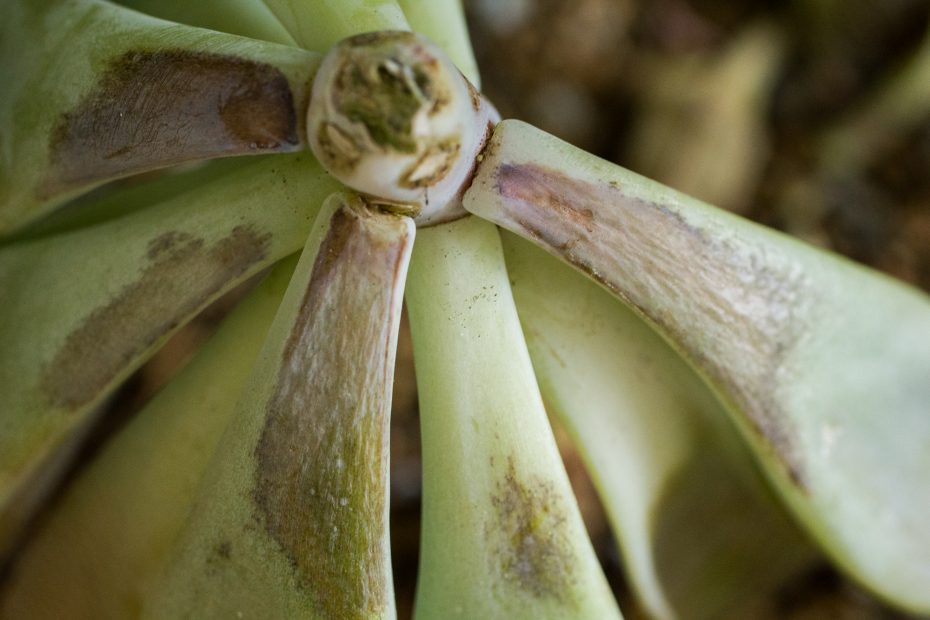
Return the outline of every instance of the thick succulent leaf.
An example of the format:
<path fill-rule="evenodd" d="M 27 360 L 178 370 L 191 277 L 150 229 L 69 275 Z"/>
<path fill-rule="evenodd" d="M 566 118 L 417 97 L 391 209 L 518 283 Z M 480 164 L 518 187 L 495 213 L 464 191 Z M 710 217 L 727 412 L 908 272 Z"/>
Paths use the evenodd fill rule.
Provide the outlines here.
<path fill-rule="evenodd" d="M 473 217 L 421 230 L 415 249 L 407 295 L 417 374 L 423 446 L 423 513 L 416 609 L 418 618 L 601 619 L 621 617 L 586 532 L 542 404 L 512 299 L 497 229 Z"/>
<path fill-rule="evenodd" d="M 20 555 L 0 593 L 0 617 L 11 618 L 92 620 L 135 617 L 167 560 L 169 551 L 191 508 L 194 493 L 237 402 L 241 389 L 249 376 L 284 293 L 297 260 L 284 261 L 229 315 L 213 338 L 161 393 L 130 421 L 81 472 L 58 501 Z"/>
<path fill-rule="evenodd" d="M 426 36 L 443 49 L 455 63 L 463 74 L 476 88 L 480 88 L 480 78 L 477 65 L 471 45 L 467 25 L 461 0 L 398 0 L 413 31 Z"/>
<path fill-rule="evenodd" d="M 174 556 L 144 615 L 157 618 L 394 618 L 388 525 L 388 436 L 394 360 L 405 277 L 415 230 L 411 219 L 370 210 L 357 199 L 331 198 L 306 246 L 250 380 L 198 492 L 195 507 L 175 547 Z"/>
<path fill-rule="evenodd" d="M 653 618 L 720 619 L 735 607 L 762 596 L 814 555 L 782 508 L 774 500 L 725 412 L 693 370 L 645 323 L 599 287 L 524 240 L 505 233 L 504 244 L 513 292 L 543 397 L 574 438 L 602 498 L 638 597 Z"/>
<path fill-rule="evenodd" d="M 63 233 L 98 224 L 134 213 L 145 208 L 157 205 L 184 193 L 254 166 L 262 158 L 275 157 L 275 155 L 262 155 L 249 158 L 230 157 L 182 165 L 179 170 L 154 172 L 154 178 L 134 177 L 114 182 L 83 195 L 4 240 L 5 245 Z"/>
<path fill-rule="evenodd" d="M 309 94 L 309 84 L 319 60 L 315 55 L 297 49 L 162 21 L 100 0 L 10 0 L 0 4 L 0 84 L 0 235 L 22 226 L 68 198 L 112 179 L 181 162 L 213 157 L 297 150 L 304 143 L 303 118 Z"/>
<path fill-rule="evenodd" d="M 354 34 L 384 30 L 409 30 L 404 14 L 396 0 L 342 0 L 326 2 L 312 2 L 305 0 L 264 0 L 265 4 L 269 7 L 297 43 L 304 49 L 325 52 L 340 40 Z"/>
<path fill-rule="evenodd" d="M 338 186 L 306 155 L 290 155 L 261 161 L 231 178 L 224 178 L 135 214 L 71 233 L 13 245 L 0 250 L 0 287 L 4 298 L 0 310 L 0 410 L 0 549 L 4 548 L 17 529 L 18 522 L 28 516 L 30 502 L 18 495 L 36 490 L 33 478 L 68 441 L 92 422 L 95 406 L 167 339 L 170 334 L 218 296 L 270 264 L 302 247 L 320 202 Z"/>
<path fill-rule="evenodd" d="M 930 497 L 924 481 L 930 466 L 930 305 L 927 296 L 881 275 L 690 198 L 574 148 L 523 123 L 507 121 L 498 126 L 465 201 L 466 208 L 529 239 L 586 273 L 644 315 L 701 373 L 725 403 L 781 493 L 804 524 L 841 566 L 886 599 L 915 611 L 930 612 Z"/>
<path fill-rule="evenodd" d="M 295 41 L 268 8 L 262 0 L 198 0 L 194 2 L 187 0 L 117 0 L 119 4 L 162 19 L 184 24 L 286 45 L 296 45 Z"/>

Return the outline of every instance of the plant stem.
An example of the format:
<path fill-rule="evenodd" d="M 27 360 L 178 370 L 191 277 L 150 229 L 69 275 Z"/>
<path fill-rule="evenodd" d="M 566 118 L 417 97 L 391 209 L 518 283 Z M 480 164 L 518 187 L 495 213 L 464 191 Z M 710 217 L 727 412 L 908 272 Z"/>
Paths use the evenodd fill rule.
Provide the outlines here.
<path fill-rule="evenodd" d="M 498 117 L 496 112 L 464 78 L 445 53 L 421 36 L 406 32 L 391 31 L 359 35 L 342 40 L 326 55 L 315 78 L 307 118 L 308 139 L 316 158 L 338 179 L 354 189 L 385 201 L 410 205 L 410 211 L 420 227 L 462 217 L 461 195 L 474 170 L 476 159 Z"/>

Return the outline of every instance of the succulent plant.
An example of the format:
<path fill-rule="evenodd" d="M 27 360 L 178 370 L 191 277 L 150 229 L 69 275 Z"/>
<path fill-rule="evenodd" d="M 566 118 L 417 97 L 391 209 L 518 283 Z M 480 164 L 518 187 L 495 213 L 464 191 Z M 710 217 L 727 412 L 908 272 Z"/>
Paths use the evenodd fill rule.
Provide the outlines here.
<path fill-rule="evenodd" d="M 500 118 L 481 93 L 459 0 L 255 0 L 180 2 L 77 0 L 6 0 L 0 7 L 0 291 L 0 553 L 8 555 L 120 384 L 212 300 L 260 273 L 264 277 L 193 361 L 79 472 L 49 516 L 21 550 L 0 595 L 3 618 L 395 617 L 388 524 L 388 435 L 394 362 L 402 300 L 409 310 L 418 380 L 423 443 L 423 522 L 416 613 L 421 618 L 618 618 L 622 615 L 596 559 L 556 445 L 543 402 L 571 433 L 602 496 L 636 594 L 654 618 L 712 618 L 731 601 L 792 571 L 819 547 L 847 574 L 900 609 L 930 614 L 930 498 L 923 475 L 930 470 L 930 300 L 920 292 L 591 156 L 527 124 Z"/>

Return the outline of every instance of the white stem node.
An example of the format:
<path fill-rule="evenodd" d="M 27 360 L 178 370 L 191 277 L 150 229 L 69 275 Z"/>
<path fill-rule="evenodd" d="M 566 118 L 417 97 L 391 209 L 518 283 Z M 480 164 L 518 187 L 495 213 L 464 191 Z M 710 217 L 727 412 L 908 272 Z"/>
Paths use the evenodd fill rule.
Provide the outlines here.
<path fill-rule="evenodd" d="M 500 115 L 463 76 L 440 49 L 419 35 L 401 31 L 382 31 L 353 36 L 337 44 L 326 56 L 314 80 L 307 118 L 308 141 L 315 156 L 332 175 L 346 185 L 381 202 L 409 204 L 419 226 L 430 225 L 466 216 L 460 200 L 474 173 L 476 160 Z"/>

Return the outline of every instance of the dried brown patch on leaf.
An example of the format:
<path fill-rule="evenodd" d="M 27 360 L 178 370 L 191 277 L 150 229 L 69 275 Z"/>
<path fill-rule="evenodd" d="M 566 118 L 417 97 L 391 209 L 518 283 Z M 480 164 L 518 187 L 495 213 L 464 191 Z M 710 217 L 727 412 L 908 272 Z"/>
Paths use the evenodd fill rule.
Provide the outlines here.
<path fill-rule="evenodd" d="M 779 392 L 784 381 L 783 362 L 802 334 L 804 301 L 813 293 L 801 268 L 741 239 L 726 239 L 696 228 L 675 211 L 658 204 L 627 195 L 616 183 L 579 180 L 537 164 L 502 164 L 496 172 L 496 189 L 503 201 L 507 223 L 604 285 L 656 324 L 699 367 L 765 439 L 797 486 L 804 486 L 803 462 L 796 446 L 795 432 L 781 409 Z"/>
<path fill-rule="evenodd" d="M 51 405 L 75 411 L 94 400 L 111 385 L 115 378 L 146 350 L 207 303 L 225 287 L 267 257 L 271 236 L 249 227 L 236 227 L 225 237 L 208 246 L 204 240 L 182 232 L 167 232 L 151 240 L 148 247 L 149 262 L 134 282 L 124 287 L 112 300 L 91 312 L 65 340 L 64 344 L 44 370 L 41 387 Z"/>
<path fill-rule="evenodd" d="M 130 51 L 113 61 L 94 88 L 75 109 L 63 114 L 50 136 L 49 157 L 51 168 L 47 181 L 38 191 L 45 197 L 88 182 L 139 172 L 190 160 L 225 155 L 294 150 L 299 144 L 294 98 L 289 82 L 281 71 L 274 66 L 233 56 L 181 50 Z"/>
<path fill-rule="evenodd" d="M 336 212 L 321 246 L 292 333 L 286 345 L 262 435 L 256 450 L 257 469 L 254 496 L 260 520 L 291 562 L 302 586 L 313 593 L 325 618 L 366 618 L 384 611 L 390 599 L 386 580 L 389 558 L 384 539 L 386 528 L 386 492 L 390 404 L 397 328 L 400 317 L 396 308 L 412 235 L 403 217 L 345 206 Z"/>
<path fill-rule="evenodd" d="M 575 580 L 574 569 L 576 558 L 566 531 L 567 512 L 562 499 L 555 490 L 551 481 L 535 477 L 523 477 L 518 474 L 511 456 L 490 500 L 496 512 L 486 526 L 488 538 L 493 541 L 492 568 L 504 579 L 537 598 L 550 598 L 565 602 L 570 593 L 570 587 Z"/>

